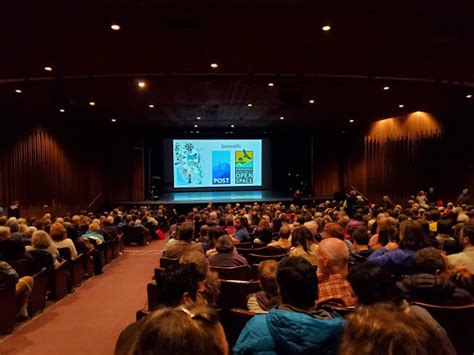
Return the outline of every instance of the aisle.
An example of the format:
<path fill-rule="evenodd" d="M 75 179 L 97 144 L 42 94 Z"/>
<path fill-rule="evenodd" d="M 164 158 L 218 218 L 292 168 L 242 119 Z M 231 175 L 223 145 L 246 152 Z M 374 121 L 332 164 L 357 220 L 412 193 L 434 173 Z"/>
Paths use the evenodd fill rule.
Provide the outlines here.
<path fill-rule="evenodd" d="M 138 309 L 142 308 L 146 300 L 146 284 L 150 282 L 154 267 L 158 265 L 164 241 L 155 241 L 144 247 L 130 247 L 125 250 L 124 254 L 105 267 L 102 275 L 94 276 L 73 293 L 49 307 L 42 314 L 0 341 L 0 354 L 58 355 L 93 354 L 113 354 L 115 342 L 121 330 L 135 320 L 135 314 Z"/>

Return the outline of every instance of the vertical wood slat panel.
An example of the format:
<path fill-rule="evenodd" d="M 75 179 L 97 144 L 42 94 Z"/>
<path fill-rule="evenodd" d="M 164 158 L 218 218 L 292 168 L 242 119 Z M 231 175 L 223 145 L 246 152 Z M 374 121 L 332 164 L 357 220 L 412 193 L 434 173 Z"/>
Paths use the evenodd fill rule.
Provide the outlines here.
<path fill-rule="evenodd" d="M 99 155 L 95 156 L 89 152 L 83 153 L 82 148 L 69 141 L 60 142 L 50 132 L 43 128 L 35 128 L 28 132 L 23 132 L 13 137 L 11 142 L 0 147 L 0 206 L 6 207 L 14 200 L 20 201 L 23 216 L 41 216 L 46 210 L 41 207 L 45 204 L 49 206 L 47 210 L 53 213 L 62 213 L 79 209 L 85 209 L 88 205 L 106 186 L 101 170 L 106 168 L 98 163 L 103 161 Z M 137 165 L 138 170 L 143 169 L 143 163 Z M 137 171 L 136 177 L 143 176 L 143 173 Z M 143 181 L 138 188 L 143 189 Z M 82 156 L 84 161 L 77 161 Z M 140 195 L 136 191 L 134 195 Z"/>

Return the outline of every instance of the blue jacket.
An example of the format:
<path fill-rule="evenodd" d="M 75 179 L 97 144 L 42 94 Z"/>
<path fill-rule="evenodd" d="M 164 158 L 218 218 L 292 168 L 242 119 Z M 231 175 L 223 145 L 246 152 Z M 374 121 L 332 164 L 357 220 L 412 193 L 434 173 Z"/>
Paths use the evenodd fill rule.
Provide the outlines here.
<path fill-rule="evenodd" d="M 256 315 L 249 321 L 242 331 L 233 350 L 234 354 L 336 354 L 345 323 L 344 318 L 338 318 L 325 320 L 316 318 L 306 313 L 302 313 L 276 309 L 272 309 L 268 314 Z"/>
<path fill-rule="evenodd" d="M 367 260 L 376 264 L 377 264 L 390 273 L 396 275 L 401 275 L 412 274 L 415 272 L 414 267 L 415 267 L 414 262 L 415 251 L 406 249 L 402 249 L 398 248 L 392 251 L 388 251 L 386 248 L 381 248 L 370 255 Z"/>

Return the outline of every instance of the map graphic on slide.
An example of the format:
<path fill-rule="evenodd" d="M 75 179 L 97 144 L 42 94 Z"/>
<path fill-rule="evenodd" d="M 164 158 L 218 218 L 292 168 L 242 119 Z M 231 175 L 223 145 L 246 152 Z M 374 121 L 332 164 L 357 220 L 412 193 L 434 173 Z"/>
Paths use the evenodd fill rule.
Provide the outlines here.
<path fill-rule="evenodd" d="M 175 156 L 174 155 L 176 177 L 177 181 L 180 186 L 193 185 L 202 185 L 203 173 L 202 161 L 200 152 L 196 149 L 192 143 L 187 143 L 183 144 L 177 143 L 174 150 Z"/>
<path fill-rule="evenodd" d="M 216 185 L 229 184 L 231 183 L 230 174 L 230 151 L 212 151 L 212 183 Z"/>

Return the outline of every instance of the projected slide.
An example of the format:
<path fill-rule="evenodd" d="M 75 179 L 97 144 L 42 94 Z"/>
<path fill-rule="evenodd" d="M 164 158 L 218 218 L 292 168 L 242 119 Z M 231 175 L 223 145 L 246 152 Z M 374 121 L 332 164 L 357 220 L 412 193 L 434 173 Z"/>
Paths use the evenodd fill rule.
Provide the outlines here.
<path fill-rule="evenodd" d="M 231 187 L 262 186 L 262 140 L 173 140 L 174 188 L 222 187 Z"/>

